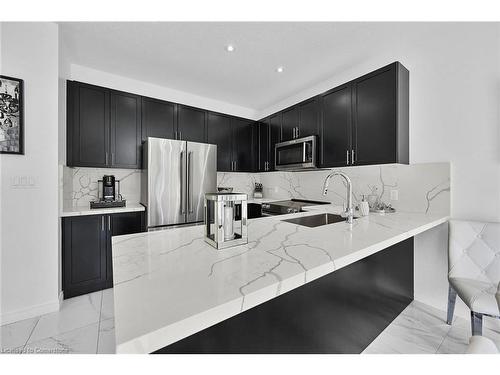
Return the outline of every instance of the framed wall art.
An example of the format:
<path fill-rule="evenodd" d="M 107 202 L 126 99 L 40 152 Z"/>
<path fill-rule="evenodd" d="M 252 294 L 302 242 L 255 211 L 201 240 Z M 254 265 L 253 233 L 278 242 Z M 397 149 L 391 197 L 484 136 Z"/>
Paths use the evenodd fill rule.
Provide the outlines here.
<path fill-rule="evenodd" d="M 24 140 L 23 133 L 24 121 L 23 116 L 24 110 L 23 105 L 23 80 L 6 76 L 0 75 L 0 153 L 9 154 L 24 154 Z"/>

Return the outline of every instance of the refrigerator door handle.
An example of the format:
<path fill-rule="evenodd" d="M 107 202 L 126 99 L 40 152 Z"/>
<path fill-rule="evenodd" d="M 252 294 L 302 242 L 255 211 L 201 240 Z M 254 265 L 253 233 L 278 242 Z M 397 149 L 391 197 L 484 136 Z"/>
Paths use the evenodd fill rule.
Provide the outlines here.
<path fill-rule="evenodd" d="M 181 151 L 180 156 L 180 199 L 181 197 L 180 212 L 181 214 L 185 214 L 185 197 L 184 190 L 185 192 L 184 173 L 184 153 L 185 152 Z"/>
<path fill-rule="evenodd" d="M 188 213 L 193 213 L 193 189 L 192 162 L 192 151 L 190 151 L 189 153 L 188 151 L 187 170 L 187 184 L 188 190 L 187 194 L 188 208 Z"/>

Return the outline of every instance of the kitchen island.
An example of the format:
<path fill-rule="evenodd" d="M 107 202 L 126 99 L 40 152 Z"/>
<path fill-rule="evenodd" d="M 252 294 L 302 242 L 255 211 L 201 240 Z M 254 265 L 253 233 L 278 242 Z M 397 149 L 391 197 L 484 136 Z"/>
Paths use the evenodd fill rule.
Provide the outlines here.
<path fill-rule="evenodd" d="M 203 225 L 114 237 L 112 241 L 116 346 L 116 353 L 149 353 L 159 350 L 166 353 L 205 352 L 223 353 L 228 352 L 302 352 L 307 353 L 337 352 L 337 343 L 309 343 L 324 332 L 338 341 L 351 339 L 341 336 L 348 332 L 361 336 L 355 330 L 363 328 L 367 332 L 346 352 L 359 352 L 413 299 L 413 236 L 446 222 L 449 216 L 401 212 L 357 218 L 352 226 L 343 222 L 311 228 L 282 221 L 287 218 L 311 215 L 323 212 L 340 213 L 340 207 L 325 205 L 309 207 L 305 213 L 261 218 L 248 221 L 249 244 L 218 251 L 203 241 Z M 300 329 L 308 315 L 314 324 L 311 329 L 318 330 L 309 334 Z M 330 333 L 320 327 L 328 320 L 340 326 Z M 347 315 L 352 307 L 353 320 Z M 359 323 L 367 321 L 365 329 Z M 339 312 L 340 306 L 348 312 Z"/>

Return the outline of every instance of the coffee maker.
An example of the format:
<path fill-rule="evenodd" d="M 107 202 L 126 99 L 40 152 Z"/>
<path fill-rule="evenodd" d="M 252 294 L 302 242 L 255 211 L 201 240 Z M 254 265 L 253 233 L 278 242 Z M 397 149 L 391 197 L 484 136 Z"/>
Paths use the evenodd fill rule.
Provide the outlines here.
<path fill-rule="evenodd" d="M 102 180 L 98 180 L 98 193 L 99 199 L 95 201 L 90 201 L 90 208 L 98 208 L 119 207 L 123 207 L 126 205 L 126 201 L 122 197 L 120 193 L 120 181 L 115 179 L 115 176 L 111 175 L 104 175 Z"/>
<path fill-rule="evenodd" d="M 111 175 L 104 175 L 102 180 L 102 200 L 107 202 L 112 201 L 114 201 L 116 197 L 116 183 L 115 176 Z"/>

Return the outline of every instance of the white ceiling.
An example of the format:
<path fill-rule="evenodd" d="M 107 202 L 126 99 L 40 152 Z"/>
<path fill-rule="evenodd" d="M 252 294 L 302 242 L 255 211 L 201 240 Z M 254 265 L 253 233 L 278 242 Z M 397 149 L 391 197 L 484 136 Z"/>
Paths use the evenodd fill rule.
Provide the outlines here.
<path fill-rule="evenodd" d="M 389 43 L 395 34 L 394 25 L 362 23 L 261 23 L 208 23 L 192 22 L 175 23 L 169 22 L 147 23 L 142 22 L 126 23 L 71 22 L 60 23 L 63 37 L 73 63 L 241 106 L 258 111 L 271 106 L 368 58 L 380 44 L 381 38 Z M 233 53 L 226 52 L 225 47 L 228 43 L 236 46 Z M 276 66 L 283 66 L 285 70 L 280 74 L 276 73 Z"/>

